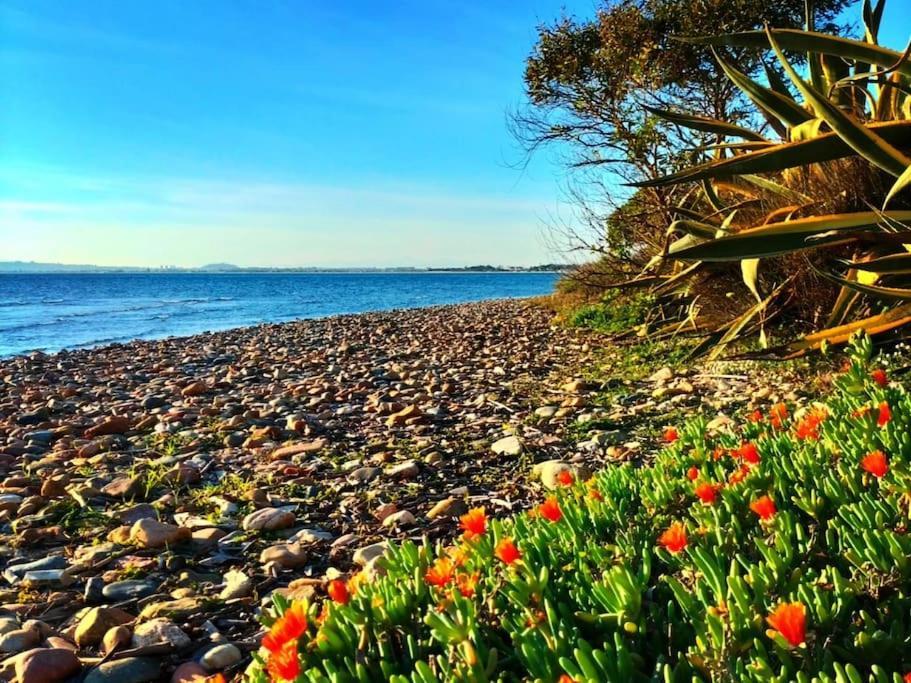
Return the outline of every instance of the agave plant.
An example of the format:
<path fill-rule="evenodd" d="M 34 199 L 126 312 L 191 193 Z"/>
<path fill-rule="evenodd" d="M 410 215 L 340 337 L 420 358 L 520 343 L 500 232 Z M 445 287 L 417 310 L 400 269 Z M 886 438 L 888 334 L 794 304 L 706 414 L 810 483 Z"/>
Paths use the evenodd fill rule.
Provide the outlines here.
<path fill-rule="evenodd" d="M 762 321 L 791 278 L 760 286 L 761 260 L 819 251 L 809 263 L 841 290 L 822 330 L 783 347 L 792 354 L 831 343 L 843 343 L 859 328 L 874 334 L 894 332 L 911 320 L 911 46 L 903 53 L 881 47 L 876 40 L 886 0 L 863 0 L 864 40 L 853 40 L 812 31 L 812 7 L 808 7 L 807 30 L 769 29 L 683 40 L 710 46 L 727 76 L 757 108 L 762 126 L 756 128 L 660 109 L 651 113 L 673 124 L 713 135 L 714 142 L 698 150 L 696 164 L 676 173 L 639 183 L 640 188 L 695 183 L 669 228 L 666 250 L 654 264 L 674 264 L 658 288 L 668 292 L 715 262 L 738 262 L 755 303 L 738 317 L 713 330 L 703 348 L 718 354 L 731 341 L 762 326 Z M 723 54 L 729 49 L 770 51 L 779 68 L 767 66 L 763 83 L 741 72 Z M 803 76 L 792 62 L 795 54 L 806 57 Z"/>

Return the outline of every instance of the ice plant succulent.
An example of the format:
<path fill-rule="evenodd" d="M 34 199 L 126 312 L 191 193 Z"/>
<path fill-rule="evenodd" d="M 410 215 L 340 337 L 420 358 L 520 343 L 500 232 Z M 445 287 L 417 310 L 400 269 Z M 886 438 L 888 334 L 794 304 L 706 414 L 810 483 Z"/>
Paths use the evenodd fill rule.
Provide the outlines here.
<path fill-rule="evenodd" d="M 679 521 L 675 521 L 659 536 L 658 543 L 667 550 L 672 553 L 678 553 L 687 547 L 688 541 L 685 525 Z"/>
<path fill-rule="evenodd" d="M 290 606 L 273 624 L 262 640 L 263 647 L 272 653 L 277 653 L 289 642 L 296 642 L 306 632 L 308 625 L 305 603 L 295 601 Z"/>
<path fill-rule="evenodd" d="M 804 604 L 799 602 L 779 604 L 767 618 L 768 624 L 784 638 L 792 647 L 796 647 L 805 642 L 806 617 L 806 608 Z"/>
<path fill-rule="evenodd" d="M 880 368 L 876 368 L 870 372 L 870 376 L 879 387 L 885 388 L 889 382 L 888 377 L 884 369 Z"/>
<path fill-rule="evenodd" d="M 484 507 L 470 509 L 466 514 L 460 516 L 460 526 L 463 531 L 464 538 L 468 540 L 475 538 L 482 535 L 486 532 L 487 524 L 487 519 Z"/>
<path fill-rule="evenodd" d="M 672 426 L 665 428 L 664 437 L 665 442 L 670 443 L 676 442 L 679 438 L 679 434 L 676 428 Z"/>
<path fill-rule="evenodd" d="M 878 478 L 884 477 L 888 470 L 888 460 L 886 455 L 880 450 L 876 450 L 869 453 L 862 458 L 860 463 L 863 470 Z"/>
<path fill-rule="evenodd" d="M 746 442 L 741 445 L 737 452 L 738 456 L 745 462 L 752 465 L 758 464 L 760 461 L 760 455 L 758 449 L 754 443 L 750 442 Z"/>
<path fill-rule="evenodd" d="M 557 479 L 558 483 L 562 486 L 571 486 L 575 482 L 575 478 L 571 470 L 562 470 L 557 474 Z"/>

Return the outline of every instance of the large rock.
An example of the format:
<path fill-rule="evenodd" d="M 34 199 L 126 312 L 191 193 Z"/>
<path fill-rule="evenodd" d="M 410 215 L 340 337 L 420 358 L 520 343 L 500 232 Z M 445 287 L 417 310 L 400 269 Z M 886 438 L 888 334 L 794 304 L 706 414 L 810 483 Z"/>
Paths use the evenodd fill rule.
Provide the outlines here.
<path fill-rule="evenodd" d="M 74 635 L 76 644 L 82 647 L 94 645 L 100 642 L 108 629 L 133 621 L 133 616 L 121 609 L 105 607 L 93 607 L 84 614 L 77 624 Z"/>
<path fill-rule="evenodd" d="M 73 651 L 65 648 L 42 648 L 29 651 L 16 664 L 16 674 L 18 683 L 55 683 L 66 680 L 81 670 L 81 662 Z"/>
<path fill-rule="evenodd" d="M 105 662 L 91 670 L 85 678 L 83 683 L 148 683 L 152 681 L 158 681 L 160 676 L 160 663 L 158 659 L 149 657 L 133 657 Z"/>
<path fill-rule="evenodd" d="M 214 647 L 205 652 L 200 661 L 204 668 L 209 672 L 218 671 L 234 665 L 241 661 L 242 657 L 241 651 L 234 645 L 230 643 L 226 643 Z"/>
<path fill-rule="evenodd" d="M 327 443 L 324 439 L 282 446 L 268 454 L 270 460 L 286 460 L 296 455 L 309 454 L 317 452 L 326 447 Z"/>

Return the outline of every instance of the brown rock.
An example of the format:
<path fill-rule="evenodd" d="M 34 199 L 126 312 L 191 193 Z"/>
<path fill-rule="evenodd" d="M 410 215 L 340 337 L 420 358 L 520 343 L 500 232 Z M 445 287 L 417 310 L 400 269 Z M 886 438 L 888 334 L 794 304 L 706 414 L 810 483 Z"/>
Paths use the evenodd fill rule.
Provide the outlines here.
<path fill-rule="evenodd" d="M 199 381 L 195 381 L 180 390 L 183 397 L 192 397 L 201 395 L 205 393 L 209 390 L 208 386 L 205 382 Z"/>
<path fill-rule="evenodd" d="M 179 543 L 190 538 L 191 533 L 189 529 L 165 523 L 152 519 L 141 519 L 134 524 L 130 531 L 130 540 L 141 547 L 148 548 L 162 548 Z"/>
<path fill-rule="evenodd" d="M 289 445 L 282 446 L 269 454 L 269 460 L 285 460 L 297 455 L 314 453 L 319 451 L 326 447 L 327 443 L 324 439 L 317 439 L 317 440 Z"/>
<path fill-rule="evenodd" d="M 79 671 L 82 665 L 75 653 L 68 649 L 58 648 L 43 648 L 30 651 L 16 663 L 16 675 L 19 683 L 54 683 L 65 680 Z"/>
<path fill-rule="evenodd" d="M 122 434 L 130 430 L 132 423 L 130 419 L 124 416 L 112 416 L 90 428 L 85 431 L 85 437 L 91 439 L 97 436 L 115 434 Z"/>
<path fill-rule="evenodd" d="M 74 636 L 76 644 L 82 647 L 96 644 L 101 641 L 107 631 L 114 627 L 125 624 L 133 620 L 132 615 L 118 608 L 106 607 L 95 607 L 88 610 L 82 617 L 77 625 Z"/>

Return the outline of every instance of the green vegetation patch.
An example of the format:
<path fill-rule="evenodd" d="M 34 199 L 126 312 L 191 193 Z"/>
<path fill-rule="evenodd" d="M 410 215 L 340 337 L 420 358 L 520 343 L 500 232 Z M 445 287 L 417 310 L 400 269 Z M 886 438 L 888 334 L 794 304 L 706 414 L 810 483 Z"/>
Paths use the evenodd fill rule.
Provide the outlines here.
<path fill-rule="evenodd" d="M 330 582 L 326 601 L 289 603 L 279 598 L 264 619 L 270 630 L 251 673 L 253 680 L 344 681 L 625 681 L 899 681 L 911 668 L 911 536 L 907 533 L 911 451 L 911 397 L 870 362 L 872 347 L 866 338 L 854 344 L 849 370 L 838 377 L 830 399 L 799 410 L 784 403 L 750 415 L 731 431 L 710 434 L 699 417 L 663 434 L 668 445 L 648 467 L 612 466 L 585 483 L 562 478 L 563 487 L 530 512 L 506 519 L 489 519 L 480 508 L 462 518 L 463 539 L 454 547 L 406 544 L 390 548 L 381 562 L 384 576 Z"/>

